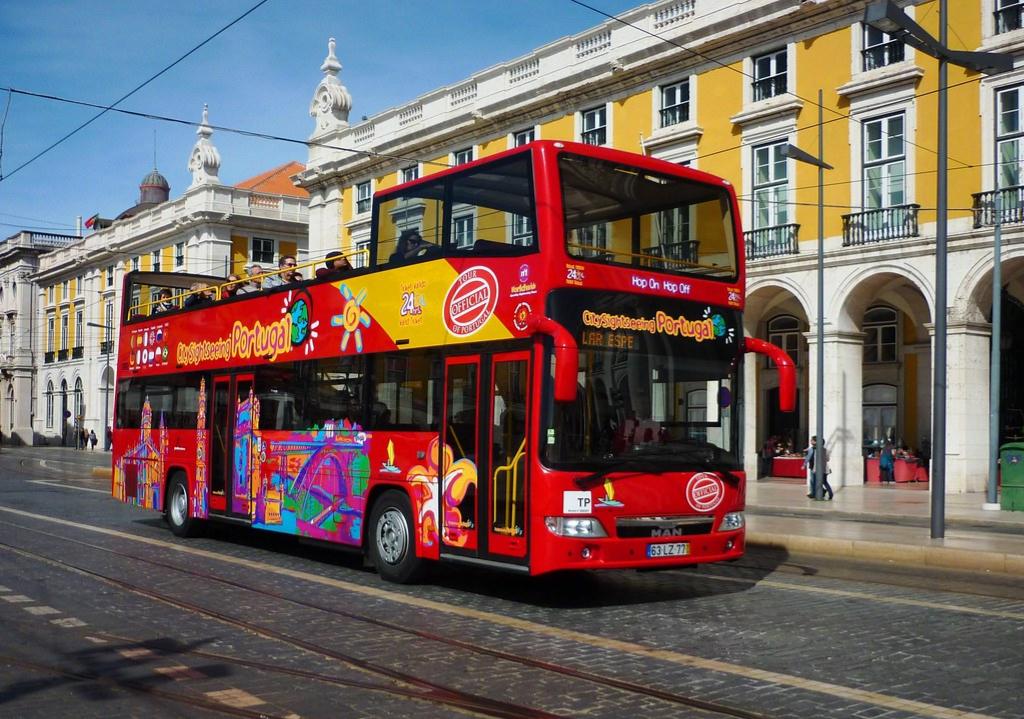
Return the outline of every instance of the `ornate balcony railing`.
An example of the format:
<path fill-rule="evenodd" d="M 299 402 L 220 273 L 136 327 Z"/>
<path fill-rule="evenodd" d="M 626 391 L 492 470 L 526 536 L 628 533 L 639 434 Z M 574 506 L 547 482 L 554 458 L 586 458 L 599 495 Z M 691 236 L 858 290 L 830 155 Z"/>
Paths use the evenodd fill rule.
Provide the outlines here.
<path fill-rule="evenodd" d="M 855 246 L 891 240 L 918 236 L 918 212 L 920 207 L 917 203 L 896 206 L 843 215 L 843 246 Z"/>
<path fill-rule="evenodd" d="M 44 353 L 44 363 L 46 364 L 53 363 L 55 359 L 55 353 L 52 351 L 48 351 Z"/>
<path fill-rule="evenodd" d="M 57 361 L 64 361 L 68 359 L 69 355 L 69 349 L 61 349 L 57 351 Z"/>
<path fill-rule="evenodd" d="M 893 64 L 903 61 L 905 56 L 904 43 L 900 40 L 892 40 L 888 42 L 866 48 L 862 52 L 864 71 L 868 71 Z"/>
<path fill-rule="evenodd" d="M 1012 224 L 1024 222 L 1024 186 L 1015 186 L 999 189 L 999 218 L 1000 224 Z M 996 190 L 972 194 L 973 204 L 974 228 L 996 225 L 996 210 L 995 206 Z"/>
<path fill-rule="evenodd" d="M 677 270 L 698 262 L 700 241 L 695 240 L 671 243 L 665 243 L 648 247 L 642 248 L 640 258 L 643 265 L 658 269 L 670 269 Z"/>
<path fill-rule="evenodd" d="M 80 346 L 71 348 L 71 359 L 81 359 L 84 354 L 84 350 L 82 346 Z"/>
<path fill-rule="evenodd" d="M 752 260 L 798 253 L 798 224 L 787 224 L 762 228 L 744 232 L 744 236 L 747 260 Z"/>
<path fill-rule="evenodd" d="M 110 354 L 113 350 L 113 343 L 111 339 L 107 341 L 101 341 L 99 344 L 99 350 L 100 354 Z"/>
<path fill-rule="evenodd" d="M 767 77 L 752 81 L 753 95 L 753 100 L 758 101 L 781 95 L 787 91 L 787 76 L 785 72 L 781 74 Z"/>

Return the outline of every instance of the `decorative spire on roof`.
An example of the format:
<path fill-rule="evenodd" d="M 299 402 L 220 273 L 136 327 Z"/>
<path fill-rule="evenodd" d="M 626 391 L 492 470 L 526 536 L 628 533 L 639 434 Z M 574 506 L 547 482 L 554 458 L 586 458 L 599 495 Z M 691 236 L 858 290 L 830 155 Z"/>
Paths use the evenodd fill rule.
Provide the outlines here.
<path fill-rule="evenodd" d="M 209 139 L 214 132 L 208 123 L 208 106 L 204 104 L 202 120 L 197 129 L 196 133 L 199 137 L 194 146 L 189 159 L 188 168 L 192 174 L 192 182 L 191 187 L 207 184 L 221 184 L 218 174 L 221 162 L 219 152 Z"/>
<path fill-rule="evenodd" d="M 352 99 L 347 89 L 337 77 L 342 67 L 335 54 L 335 39 L 330 37 L 328 54 L 321 67 L 324 77 L 316 88 L 310 107 L 310 115 L 317 123 L 312 137 L 320 136 L 348 128 L 348 117 L 352 104 Z"/>

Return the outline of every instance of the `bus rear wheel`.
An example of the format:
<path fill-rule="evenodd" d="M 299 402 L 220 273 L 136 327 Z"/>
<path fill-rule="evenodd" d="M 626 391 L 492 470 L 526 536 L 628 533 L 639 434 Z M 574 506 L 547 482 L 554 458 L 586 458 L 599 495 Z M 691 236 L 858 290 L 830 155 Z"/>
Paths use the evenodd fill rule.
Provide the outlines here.
<path fill-rule="evenodd" d="M 369 551 L 372 560 L 380 576 L 386 580 L 398 583 L 411 583 L 417 581 L 423 574 L 425 567 L 423 560 L 416 558 L 411 508 L 408 497 L 402 492 L 391 490 L 381 495 L 374 505 L 370 521 Z"/>
<path fill-rule="evenodd" d="M 169 481 L 165 514 L 171 530 L 176 536 L 183 537 L 195 536 L 199 531 L 199 521 L 191 516 L 189 510 L 189 496 L 187 482 L 184 476 L 180 474 L 172 475 Z"/>

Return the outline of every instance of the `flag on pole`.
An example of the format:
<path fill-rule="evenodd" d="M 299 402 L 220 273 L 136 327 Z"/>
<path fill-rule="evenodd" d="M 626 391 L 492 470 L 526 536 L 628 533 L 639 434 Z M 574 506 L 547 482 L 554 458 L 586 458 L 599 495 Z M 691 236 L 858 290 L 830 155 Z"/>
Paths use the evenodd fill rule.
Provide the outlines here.
<path fill-rule="evenodd" d="M 95 226 L 96 223 L 99 219 L 99 212 L 90 217 L 85 221 L 85 227 L 91 229 Z"/>

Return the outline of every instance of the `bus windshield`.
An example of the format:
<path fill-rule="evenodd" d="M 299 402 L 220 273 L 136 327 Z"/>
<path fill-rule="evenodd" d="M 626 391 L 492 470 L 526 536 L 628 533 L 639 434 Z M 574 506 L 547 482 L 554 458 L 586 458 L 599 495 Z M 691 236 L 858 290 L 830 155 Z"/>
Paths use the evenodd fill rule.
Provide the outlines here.
<path fill-rule="evenodd" d="M 603 468 L 625 467 L 636 460 L 636 467 L 656 471 L 710 468 L 741 469 L 737 401 L 740 387 L 739 318 L 733 310 L 715 309 L 689 302 L 563 289 L 553 304 L 555 317 L 575 335 L 580 348 L 576 401 L 568 403 L 549 402 L 541 437 L 545 464 L 558 469 L 599 471 Z"/>
<path fill-rule="evenodd" d="M 673 274 L 692 275 L 731 281 L 737 278 L 736 240 L 729 194 L 725 188 L 572 154 L 562 154 L 559 159 L 563 194 L 566 248 L 569 255 L 591 261 L 645 268 Z"/>

